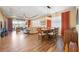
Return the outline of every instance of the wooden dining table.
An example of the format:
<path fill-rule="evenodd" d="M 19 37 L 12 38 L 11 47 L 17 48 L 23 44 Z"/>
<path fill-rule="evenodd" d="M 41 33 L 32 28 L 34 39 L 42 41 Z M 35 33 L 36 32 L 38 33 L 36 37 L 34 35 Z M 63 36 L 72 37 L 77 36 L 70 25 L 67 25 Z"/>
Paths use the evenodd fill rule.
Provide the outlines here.
<path fill-rule="evenodd" d="M 53 31 L 52 30 L 54 29 L 41 29 L 43 33 L 46 33 L 50 35 L 53 35 Z"/>
<path fill-rule="evenodd" d="M 53 29 L 41 29 L 42 31 L 42 35 L 44 35 L 48 38 L 45 39 L 51 40 L 51 36 L 53 36 L 53 31 L 50 31 Z M 42 39 L 43 39 L 43 38 L 42 37 Z"/>

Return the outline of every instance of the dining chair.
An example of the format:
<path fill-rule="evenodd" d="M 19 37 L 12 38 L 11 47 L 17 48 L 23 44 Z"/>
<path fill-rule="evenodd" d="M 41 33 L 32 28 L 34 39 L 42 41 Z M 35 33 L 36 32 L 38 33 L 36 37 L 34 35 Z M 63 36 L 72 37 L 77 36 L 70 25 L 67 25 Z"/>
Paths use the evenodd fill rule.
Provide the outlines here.
<path fill-rule="evenodd" d="M 37 29 L 38 33 L 38 40 L 42 40 L 40 41 L 42 42 L 47 39 L 47 37 L 46 32 L 41 30 L 41 28 L 39 28 Z"/>
<path fill-rule="evenodd" d="M 55 43 L 57 41 L 58 33 L 58 28 L 56 29 L 51 29 L 49 34 L 50 38 L 50 42 L 51 41 Z"/>

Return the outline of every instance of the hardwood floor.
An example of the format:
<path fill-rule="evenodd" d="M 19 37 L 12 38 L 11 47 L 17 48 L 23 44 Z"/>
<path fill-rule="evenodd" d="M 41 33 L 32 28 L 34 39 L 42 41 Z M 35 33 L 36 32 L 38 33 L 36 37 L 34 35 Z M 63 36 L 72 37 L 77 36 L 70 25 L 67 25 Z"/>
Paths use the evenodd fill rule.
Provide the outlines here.
<path fill-rule="evenodd" d="M 11 33 L 7 36 L 3 38 L 0 38 L 0 52 L 48 52 L 46 51 L 50 52 L 54 51 L 52 52 L 58 51 L 57 44 L 58 43 L 54 44 L 54 43 L 50 41 L 49 43 L 49 41 L 45 41 L 41 42 L 41 40 L 38 40 L 38 35 L 36 34 L 28 35 L 21 32 L 19 33 L 13 32 Z M 61 41 L 61 39 L 59 42 L 60 45 Z M 62 46 L 62 44 L 60 48 L 64 47 Z M 64 50 L 59 50 L 62 51 Z"/>

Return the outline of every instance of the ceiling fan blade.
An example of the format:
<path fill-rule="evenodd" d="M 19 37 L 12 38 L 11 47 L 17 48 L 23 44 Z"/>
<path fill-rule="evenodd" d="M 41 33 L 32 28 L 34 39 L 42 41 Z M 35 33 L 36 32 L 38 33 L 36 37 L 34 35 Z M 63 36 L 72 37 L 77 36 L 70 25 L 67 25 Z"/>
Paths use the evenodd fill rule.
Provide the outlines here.
<path fill-rule="evenodd" d="M 37 16 L 39 15 L 35 15 L 31 17 L 30 18 L 38 17 Z"/>
<path fill-rule="evenodd" d="M 24 14 L 24 18 L 30 18 L 25 16 L 27 15 Z"/>

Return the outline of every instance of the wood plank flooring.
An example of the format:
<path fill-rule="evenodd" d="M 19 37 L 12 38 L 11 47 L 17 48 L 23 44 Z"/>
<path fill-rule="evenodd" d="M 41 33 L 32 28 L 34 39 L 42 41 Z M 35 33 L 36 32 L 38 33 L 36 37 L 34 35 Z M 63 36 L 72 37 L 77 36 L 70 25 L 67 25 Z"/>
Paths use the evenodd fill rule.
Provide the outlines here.
<path fill-rule="evenodd" d="M 7 36 L 3 38 L 0 38 L 0 52 L 48 52 L 46 51 L 51 52 L 56 52 L 58 50 L 56 44 L 52 43 L 51 41 L 49 42 L 50 41 L 45 41 L 41 42 L 41 40 L 38 40 L 38 35 L 36 34 L 28 35 L 21 32 L 20 33 L 16 33 L 15 31 L 11 33 Z M 61 42 L 62 41 L 58 42 L 61 43 Z M 60 46 L 60 48 L 61 48 L 61 47 Z M 62 51 L 63 51 L 63 50 L 62 49 Z"/>

